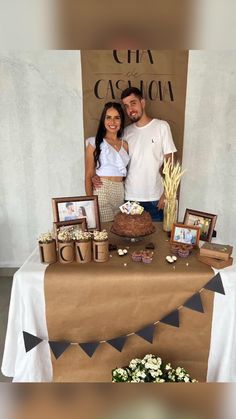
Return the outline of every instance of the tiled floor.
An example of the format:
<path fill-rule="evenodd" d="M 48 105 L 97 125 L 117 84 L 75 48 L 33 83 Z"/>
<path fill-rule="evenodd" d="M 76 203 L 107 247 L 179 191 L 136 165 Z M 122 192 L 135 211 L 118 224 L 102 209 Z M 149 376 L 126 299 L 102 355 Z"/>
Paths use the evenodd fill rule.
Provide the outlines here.
<path fill-rule="evenodd" d="M 12 281 L 12 276 L 0 276 L 0 364 L 1 366 L 4 346 L 6 329 L 7 323 L 9 304 L 10 296 Z M 5 382 L 10 381 L 12 380 L 2 375 L 0 370 L 0 382 Z"/>

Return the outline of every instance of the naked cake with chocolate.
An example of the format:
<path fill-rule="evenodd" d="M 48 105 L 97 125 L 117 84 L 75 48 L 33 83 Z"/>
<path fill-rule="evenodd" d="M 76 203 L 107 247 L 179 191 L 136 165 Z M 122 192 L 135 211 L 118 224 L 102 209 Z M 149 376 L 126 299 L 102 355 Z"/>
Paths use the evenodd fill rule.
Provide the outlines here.
<path fill-rule="evenodd" d="M 144 211 L 140 214 L 128 214 L 120 212 L 115 217 L 111 228 L 111 232 L 121 236 L 133 238 L 140 237 L 153 233 L 155 231 L 155 227 L 152 221 L 151 217 L 149 213 Z"/>

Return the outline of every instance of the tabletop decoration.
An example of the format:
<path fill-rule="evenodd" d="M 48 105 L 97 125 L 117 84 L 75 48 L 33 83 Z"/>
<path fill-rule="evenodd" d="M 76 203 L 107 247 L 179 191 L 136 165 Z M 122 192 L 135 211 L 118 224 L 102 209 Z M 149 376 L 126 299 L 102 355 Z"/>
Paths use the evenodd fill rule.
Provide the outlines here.
<path fill-rule="evenodd" d="M 147 264 L 152 262 L 153 258 L 154 252 L 147 250 L 140 250 L 138 251 L 134 251 L 131 255 L 132 260 L 135 262 L 142 262 Z"/>
<path fill-rule="evenodd" d="M 91 232 L 79 230 L 75 230 L 72 234 L 72 237 L 75 243 L 75 256 L 76 262 L 81 263 L 86 263 L 91 261 L 92 257 L 92 248 L 91 244 L 92 234 Z"/>
<path fill-rule="evenodd" d="M 127 249 L 123 249 L 119 248 L 117 251 L 118 256 L 123 256 L 127 255 L 128 251 Z"/>
<path fill-rule="evenodd" d="M 57 237 L 58 239 L 58 258 L 59 262 L 64 264 L 73 262 L 75 257 L 74 246 L 74 242 L 72 236 L 72 232 L 73 230 L 68 229 L 64 228 L 66 229 L 61 229 L 58 233 Z"/>
<path fill-rule="evenodd" d="M 107 262 L 109 259 L 109 255 L 108 238 L 108 234 L 106 230 L 99 231 L 95 230 L 93 233 L 93 260 L 96 262 Z"/>
<path fill-rule="evenodd" d="M 171 264 L 177 261 L 177 257 L 175 255 L 171 256 L 170 255 L 166 256 L 166 261 Z"/>
<path fill-rule="evenodd" d="M 182 170 L 180 163 L 178 162 L 174 164 L 173 161 L 164 159 L 164 164 L 163 173 L 164 177 L 163 182 L 165 198 L 163 230 L 169 232 L 172 228 L 172 224 L 176 222 L 177 218 L 177 210 L 178 206 L 177 195 L 177 191 L 179 186 L 180 180 L 182 176 L 186 170 Z"/>
<path fill-rule="evenodd" d="M 32 334 L 26 331 L 22 330 L 25 348 L 26 353 L 30 351 L 44 341 L 48 342 L 57 360 L 64 352 L 64 351 L 72 345 L 80 346 L 89 357 L 92 357 L 94 353 L 100 344 L 110 344 L 115 349 L 121 353 L 125 344 L 129 337 L 136 335 L 153 345 L 154 334 L 156 327 L 159 323 L 161 323 L 178 328 L 181 326 L 181 320 L 179 316 L 179 311 L 185 308 L 187 308 L 200 313 L 204 313 L 204 309 L 202 303 L 201 294 L 205 289 L 225 295 L 225 292 L 220 273 L 217 273 L 199 290 L 189 297 L 185 302 L 162 318 L 135 331 L 108 339 L 103 337 L 98 338 L 96 341 L 83 342 L 67 341 L 63 340 L 59 341 L 52 341 Z M 175 380 L 176 382 L 189 380 L 190 382 L 194 382 L 183 369 L 179 367 L 176 369 Z M 114 381 L 132 381 L 130 380 L 122 380 L 123 374 L 127 374 L 122 370 L 127 370 L 129 367 L 119 368 L 114 370 Z M 153 381 L 157 382 L 166 377 L 164 377 L 159 374 L 156 376 L 152 376 Z M 156 362 L 150 359 L 146 362 L 158 363 L 158 357 Z M 148 358 L 155 358 L 155 355 L 147 355 Z M 169 371 L 172 375 L 174 373 L 170 367 Z M 144 380 L 144 382 L 148 382 L 149 376 L 148 379 Z M 170 381 L 174 381 L 172 378 Z"/>
<path fill-rule="evenodd" d="M 141 215 L 143 213 L 144 209 L 139 203 L 135 202 L 132 202 L 128 201 L 119 207 L 121 212 L 126 214 L 130 214 L 133 215 L 137 214 Z"/>
<path fill-rule="evenodd" d="M 181 244 L 172 244 L 171 243 L 170 248 L 172 255 L 178 256 L 182 258 L 183 257 L 188 257 L 191 253 L 193 249 L 193 245 Z M 172 257 L 173 259 L 173 256 Z"/>
<path fill-rule="evenodd" d="M 51 232 L 46 232 L 48 233 L 43 233 L 39 236 L 38 240 L 40 256 L 41 263 L 49 263 L 47 264 L 55 263 L 57 260 L 56 246 L 56 242 Z"/>
<path fill-rule="evenodd" d="M 195 383 L 198 381 L 196 379 L 192 379 L 185 369 L 181 367 L 173 368 L 170 363 L 164 363 L 161 358 L 156 356 L 152 354 L 146 354 L 143 359 L 135 358 L 130 361 L 129 366 L 121 368 L 117 368 L 112 371 L 112 382 L 131 382 L 135 383 L 146 382 L 160 383 L 167 382 L 176 382 Z"/>

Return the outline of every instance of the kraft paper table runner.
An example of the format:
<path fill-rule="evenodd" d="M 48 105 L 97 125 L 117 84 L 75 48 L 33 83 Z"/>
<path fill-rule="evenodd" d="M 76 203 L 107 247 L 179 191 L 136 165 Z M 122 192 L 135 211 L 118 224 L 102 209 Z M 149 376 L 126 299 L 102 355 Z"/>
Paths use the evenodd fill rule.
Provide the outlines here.
<path fill-rule="evenodd" d="M 210 267 L 197 261 L 195 250 L 189 258 L 179 258 L 175 265 L 168 264 L 164 258 L 170 253 L 167 235 L 162 230 L 162 224 L 156 223 L 156 232 L 137 243 L 131 243 L 110 233 L 108 240 L 122 248 L 129 245 L 129 252 L 144 249 L 146 244 L 151 241 L 155 243 L 155 255 L 151 264 L 136 263 L 132 261 L 130 255 L 119 257 L 116 252 L 111 252 L 112 256 L 107 263 L 95 263 L 62 265 L 57 263 L 48 267 L 45 274 L 45 293 L 47 326 L 50 340 L 62 340 L 81 343 L 106 340 L 131 333 L 159 320 L 180 306 L 190 297 L 204 286 L 214 275 Z M 183 307 L 179 312 L 180 328 L 160 323 L 156 327 L 153 345 L 136 335 L 129 336 L 121 353 L 107 343 L 101 343 L 91 359 L 79 346 L 70 346 L 57 361 L 52 354 L 53 381 L 87 381 L 92 382 L 111 381 L 111 369 L 127 365 L 132 358 L 141 357 L 148 353 L 158 354 L 166 361 L 172 361 L 174 366 L 184 366 L 192 376 L 202 382 L 206 380 L 211 330 L 211 326 L 214 292 L 204 290 L 201 294 L 205 314 L 200 313 Z"/>

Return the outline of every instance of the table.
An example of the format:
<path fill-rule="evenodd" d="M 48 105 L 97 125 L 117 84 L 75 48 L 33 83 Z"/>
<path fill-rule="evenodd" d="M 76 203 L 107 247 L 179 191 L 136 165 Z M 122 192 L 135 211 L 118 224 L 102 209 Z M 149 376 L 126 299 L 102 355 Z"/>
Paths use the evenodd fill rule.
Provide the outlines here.
<path fill-rule="evenodd" d="M 46 287 L 46 306 L 44 288 L 45 277 L 53 268 L 54 272 L 61 271 L 62 266 L 58 264 L 48 267 L 39 263 L 38 250 L 36 249 L 30 257 L 14 276 L 10 305 L 5 347 L 2 365 L 2 373 L 7 376 L 12 377 L 14 382 L 57 381 L 71 381 L 67 374 L 63 374 L 64 365 L 71 365 L 71 360 L 75 355 L 75 347 L 66 351 L 56 363 L 52 360 L 47 340 L 58 338 L 68 338 L 72 341 L 76 338 L 74 331 L 78 332 L 84 342 L 87 338 L 94 337 L 94 328 L 90 328 L 91 322 L 90 313 L 77 306 L 77 311 L 82 317 L 84 322 L 87 315 L 87 323 L 73 329 L 68 328 L 68 315 L 60 319 L 62 306 L 58 305 L 58 298 L 52 299 Z M 214 294 L 214 307 L 212 317 L 210 347 L 207 374 L 207 381 L 236 381 L 235 336 L 235 308 L 236 288 L 235 279 L 236 269 L 234 265 L 223 270 L 221 275 L 226 295 Z M 157 256 L 156 265 L 142 267 L 127 259 L 128 266 L 124 267 L 125 259 L 114 255 L 107 264 L 96 264 L 96 279 L 93 275 L 87 284 L 84 274 L 88 278 L 90 269 L 94 269 L 94 263 L 78 267 L 75 263 L 62 269 L 67 269 L 67 279 L 69 276 L 73 289 L 78 289 L 77 294 L 87 291 L 94 302 L 94 284 L 100 284 L 99 279 L 106 282 L 106 274 L 100 274 L 103 272 L 116 275 L 110 279 L 110 283 L 119 288 L 121 281 L 128 283 L 131 279 L 132 275 L 136 274 L 135 287 L 134 282 L 130 282 L 131 293 L 129 297 L 124 291 L 124 299 L 127 304 L 127 299 L 139 289 L 144 268 L 146 270 L 148 283 L 144 285 L 147 290 L 149 284 L 155 285 L 155 276 L 149 272 L 154 271 L 153 267 L 163 264 L 164 269 L 161 281 L 177 283 L 173 268 L 169 265 L 164 264 L 163 255 L 168 253 L 169 243 L 163 238 L 161 244 L 157 245 L 155 252 Z M 117 320 L 115 330 L 111 329 L 108 317 L 103 329 L 99 329 L 97 337 L 111 338 L 113 333 L 132 331 L 132 327 L 137 326 L 136 319 L 137 315 L 140 311 L 140 307 L 145 301 L 145 295 L 142 302 L 138 299 L 137 306 L 125 323 L 121 315 Z M 22 334 L 23 330 L 46 340 L 26 354 Z M 131 351 L 143 344 L 149 345 L 147 353 L 153 352 L 152 346 L 139 337 L 135 336 L 130 338 Z M 66 289 L 71 287 L 68 282 L 62 289 L 55 283 L 55 295 L 64 297 L 60 300 L 72 307 L 67 300 Z M 173 336 L 178 332 L 182 333 L 181 328 L 177 329 L 172 326 L 158 325 L 163 341 L 167 328 Z M 153 305 L 155 301 L 155 294 L 149 302 L 150 293 L 147 302 L 151 308 L 150 313 L 146 310 L 151 321 L 159 319 L 158 314 L 153 313 Z M 178 260 L 176 265 L 177 277 L 181 278 L 181 272 L 186 269 L 186 260 Z M 166 313 L 172 306 L 167 295 L 160 313 Z M 185 292 L 189 295 L 198 288 L 197 284 L 192 288 L 189 281 L 185 281 Z M 48 303 L 56 305 L 56 315 L 49 318 L 48 311 Z M 119 352 L 111 348 L 116 359 L 121 362 L 117 366 L 124 365 Z M 83 272 L 83 288 L 80 278 L 74 278 L 74 272 Z M 118 264 L 122 265 L 122 274 L 118 283 Z M 172 354 L 175 350 L 175 341 L 171 348 L 167 348 L 167 353 Z M 193 270 L 193 283 L 195 283 L 196 275 L 198 270 L 195 266 Z M 106 287 L 104 291 L 104 303 L 108 296 Z M 142 247 L 144 243 L 135 243 L 136 248 Z M 194 313 L 198 316 L 205 316 L 187 309 L 189 313 Z M 146 240 L 154 241 L 155 236 L 151 236 Z M 91 362 L 97 361 L 96 352 Z M 96 316 L 99 312 L 99 303 L 96 309 Z M 53 331 L 58 322 L 60 328 Z M 87 376 L 87 382 L 95 379 Z M 105 352 L 99 348 L 101 357 Z M 84 362 L 89 358 L 84 353 Z M 180 292 L 177 286 L 174 293 Z M 72 381 L 76 381 L 76 377 L 72 376 Z M 114 301 L 113 307 L 115 312 L 116 306 Z M 187 260 L 191 266 L 191 258 Z M 162 237 L 158 226 L 159 236 Z M 73 302 L 72 314 L 75 307 Z M 126 303 L 122 309 L 123 314 Z M 141 322 L 139 326 L 144 326 Z M 62 332 L 66 328 L 66 333 Z M 112 241 L 116 239 L 112 237 Z"/>

